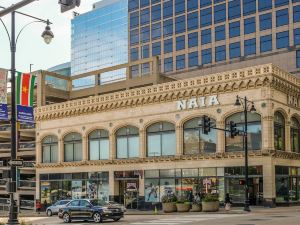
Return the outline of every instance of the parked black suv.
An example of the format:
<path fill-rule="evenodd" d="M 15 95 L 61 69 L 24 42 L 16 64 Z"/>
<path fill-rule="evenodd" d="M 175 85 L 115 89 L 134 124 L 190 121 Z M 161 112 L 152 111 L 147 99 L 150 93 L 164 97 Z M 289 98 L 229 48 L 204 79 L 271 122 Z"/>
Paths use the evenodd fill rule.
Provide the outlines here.
<path fill-rule="evenodd" d="M 92 200 L 83 199 L 79 200 L 73 200 L 64 207 L 60 209 L 58 215 L 61 220 L 62 218 L 64 222 L 67 223 L 71 222 L 73 220 L 82 220 L 86 221 L 91 220 L 97 223 L 99 223 L 103 221 L 104 220 L 111 219 L 115 221 L 117 221 L 121 219 L 124 215 L 124 214 L 121 208 L 117 207 L 111 206 L 104 201 L 98 200 Z"/>

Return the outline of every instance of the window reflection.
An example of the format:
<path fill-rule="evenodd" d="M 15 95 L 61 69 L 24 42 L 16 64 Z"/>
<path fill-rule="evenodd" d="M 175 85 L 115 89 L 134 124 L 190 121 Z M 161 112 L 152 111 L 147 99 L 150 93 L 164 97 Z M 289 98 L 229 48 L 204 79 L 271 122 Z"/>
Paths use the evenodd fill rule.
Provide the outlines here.
<path fill-rule="evenodd" d="M 58 140 L 56 136 L 48 136 L 44 138 L 42 142 L 42 162 L 45 163 L 54 163 L 58 161 Z"/>
<path fill-rule="evenodd" d="M 197 117 L 185 122 L 184 127 L 184 154 L 193 154 L 208 153 L 212 153 L 216 152 L 216 130 L 212 129 L 211 130 L 207 135 L 202 132 L 202 119 L 201 117 Z M 215 124 L 215 120 L 211 120 L 212 124 Z"/>
<path fill-rule="evenodd" d="M 176 149 L 176 143 L 175 128 L 174 124 L 167 122 L 159 122 L 152 125 L 147 128 L 147 156 L 160 156 L 175 155 Z"/>
<path fill-rule="evenodd" d="M 65 162 L 80 161 L 82 160 L 82 138 L 80 134 L 76 133 L 71 133 L 64 137 L 64 160 Z"/>
<path fill-rule="evenodd" d="M 139 129 L 136 127 L 131 126 L 128 126 L 121 128 L 116 132 L 117 144 L 117 157 L 118 159 L 131 158 L 135 158 L 139 157 Z"/>
<path fill-rule="evenodd" d="M 298 121 L 294 116 L 291 120 L 291 127 L 290 134 L 291 144 L 291 148 L 292 152 L 296 152 L 298 153 L 300 152 L 299 149 L 300 151 L 299 144 L 299 132 L 300 126 Z"/>
<path fill-rule="evenodd" d="M 109 135 L 108 131 L 104 130 L 94 130 L 89 136 L 89 159 L 92 160 L 102 160 L 109 159 Z"/>
<path fill-rule="evenodd" d="M 261 132 L 261 117 L 259 114 L 255 113 L 249 113 L 247 114 L 247 118 L 248 124 L 247 122 L 248 140 L 248 150 L 260 150 L 261 148 L 262 137 Z M 241 135 L 236 136 L 233 138 L 230 137 L 230 133 L 226 131 L 226 144 L 225 148 L 227 152 L 239 151 L 243 151 L 243 136 Z M 229 129 L 230 120 L 237 124 L 237 129 L 243 131 L 244 131 L 245 122 L 244 121 L 244 114 L 245 113 L 241 112 L 240 113 L 236 113 L 227 118 L 225 122 L 226 122 L 226 129 Z"/>
<path fill-rule="evenodd" d="M 274 146 L 276 150 L 285 150 L 285 121 L 283 115 L 279 112 L 275 112 L 274 117 Z"/>

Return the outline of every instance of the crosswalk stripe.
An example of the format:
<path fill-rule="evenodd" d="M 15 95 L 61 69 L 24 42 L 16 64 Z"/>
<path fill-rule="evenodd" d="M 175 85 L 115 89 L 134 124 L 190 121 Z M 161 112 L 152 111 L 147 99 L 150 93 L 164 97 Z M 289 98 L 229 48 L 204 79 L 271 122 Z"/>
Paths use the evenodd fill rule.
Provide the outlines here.
<path fill-rule="evenodd" d="M 240 215 L 228 215 L 220 214 L 210 215 L 208 214 L 194 215 L 190 214 L 192 215 L 183 215 L 179 217 L 165 218 L 153 220 L 146 221 L 142 222 L 138 222 L 130 223 L 132 225 L 177 225 L 185 223 L 189 223 L 202 221 L 211 220 L 222 218 L 229 218 L 238 216 Z"/>

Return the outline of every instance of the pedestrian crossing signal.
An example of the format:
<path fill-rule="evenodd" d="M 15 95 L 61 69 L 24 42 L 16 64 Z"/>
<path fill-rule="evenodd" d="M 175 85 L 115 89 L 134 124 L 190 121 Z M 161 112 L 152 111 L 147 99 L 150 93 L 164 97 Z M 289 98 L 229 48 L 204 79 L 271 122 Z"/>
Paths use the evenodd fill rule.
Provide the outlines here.
<path fill-rule="evenodd" d="M 239 185 L 245 185 L 245 180 L 239 180 Z"/>

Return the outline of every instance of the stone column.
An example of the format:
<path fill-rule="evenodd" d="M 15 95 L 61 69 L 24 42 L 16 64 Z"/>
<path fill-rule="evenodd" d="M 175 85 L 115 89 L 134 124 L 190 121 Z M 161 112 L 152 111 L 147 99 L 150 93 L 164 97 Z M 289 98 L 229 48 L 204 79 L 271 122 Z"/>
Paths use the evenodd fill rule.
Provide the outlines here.
<path fill-rule="evenodd" d="M 144 176 L 139 176 L 139 196 L 144 196 L 144 185 L 145 187 L 144 180 Z M 143 172 L 145 171 L 140 171 Z"/>
<path fill-rule="evenodd" d="M 60 163 L 64 162 L 64 146 L 63 139 L 59 139 L 58 142 L 58 162 Z"/>
<path fill-rule="evenodd" d="M 146 148 L 147 150 L 146 145 L 146 135 L 145 130 L 140 130 L 139 133 L 139 138 L 140 136 L 139 143 L 139 152 L 140 158 L 145 158 L 147 157 Z"/>
<path fill-rule="evenodd" d="M 269 150 L 274 150 L 274 117 L 272 116 L 264 116 L 266 117 L 262 117 L 262 150 L 271 151 Z"/>
<path fill-rule="evenodd" d="M 175 133 L 176 135 L 176 156 L 184 155 L 183 154 L 183 127 L 179 125 L 177 126 L 176 127 Z"/>
<path fill-rule="evenodd" d="M 109 172 L 109 198 L 111 201 L 115 201 L 115 197 L 116 195 L 115 190 L 116 190 L 115 186 L 114 173 L 114 172 L 115 171 L 111 170 Z"/>
<path fill-rule="evenodd" d="M 287 152 L 291 152 L 291 148 L 290 135 L 291 123 L 290 121 L 286 121 L 285 126 L 285 151 Z"/>
<path fill-rule="evenodd" d="M 36 141 L 36 153 L 35 151 L 36 155 L 36 160 L 37 164 L 43 163 L 42 162 L 42 148 L 41 143 L 40 141 Z"/>
<path fill-rule="evenodd" d="M 109 135 L 110 151 L 110 160 L 116 159 L 116 137 L 114 133 L 113 133 Z"/>
<path fill-rule="evenodd" d="M 216 130 L 217 135 L 215 136 L 217 136 L 216 151 L 218 153 L 224 153 L 225 151 L 225 132 L 222 130 Z M 216 123 L 216 127 L 221 129 L 225 129 L 225 122 L 223 121 L 217 121 Z"/>
<path fill-rule="evenodd" d="M 88 159 L 88 145 L 87 141 L 88 143 L 87 138 L 88 140 L 87 136 L 82 136 L 82 161 L 87 161 Z"/>
<path fill-rule="evenodd" d="M 263 189 L 264 205 L 268 207 L 275 207 L 276 192 L 275 181 L 275 165 L 273 165 L 271 157 L 264 157 L 263 162 Z"/>

